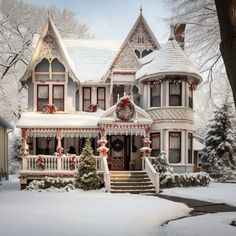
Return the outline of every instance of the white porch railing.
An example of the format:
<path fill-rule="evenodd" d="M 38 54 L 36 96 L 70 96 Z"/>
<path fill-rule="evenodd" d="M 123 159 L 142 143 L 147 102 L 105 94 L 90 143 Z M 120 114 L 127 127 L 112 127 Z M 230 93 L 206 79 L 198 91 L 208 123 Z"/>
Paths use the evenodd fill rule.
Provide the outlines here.
<path fill-rule="evenodd" d="M 75 156 L 76 158 L 74 161 L 74 168 L 72 168 L 72 156 L 74 155 L 66 155 L 61 157 L 46 155 L 34 155 L 32 156 L 23 156 L 22 159 L 22 164 L 21 171 L 74 171 L 78 169 L 78 163 L 80 156 Z M 101 158 L 98 156 L 93 156 L 96 160 L 96 167 L 99 171 L 102 169 L 101 164 Z M 44 160 L 44 168 L 40 168 L 38 164 L 37 163 L 39 156 Z"/>
<path fill-rule="evenodd" d="M 156 193 L 159 193 L 160 188 L 159 177 L 159 172 L 156 172 L 156 171 L 150 161 L 148 157 L 145 157 L 143 161 L 143 168 L 146 172 L 150 179 L 152 183 L 155 187 Z"/>

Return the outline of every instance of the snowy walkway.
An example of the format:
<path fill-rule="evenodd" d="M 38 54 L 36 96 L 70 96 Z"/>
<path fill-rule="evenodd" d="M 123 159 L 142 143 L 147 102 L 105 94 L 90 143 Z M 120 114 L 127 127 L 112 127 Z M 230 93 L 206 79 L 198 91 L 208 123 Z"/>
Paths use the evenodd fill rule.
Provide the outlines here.
<path fill-rule="evenodd" d="M 182 204 L 169 201 L 155 197 L 128 194 L 124 195 L 116 194 L 111 194 L 95 192 L 91 193 L 78 191 L 68 193 L 64 192 L 59 193 L 46 191 L 40 192 L 20 191 L 18 181 L 9 181 L 0 186 L 0 221 L 1 235 L 8 236 L 40 236 L 44 235 L 57 236 L 71 236 L 75 235 L 88 236 L 100 235 L 105 236 L 111 235 L 116 236 L 124 235 L 147 236 L 155 235 L 161 224 L 172 219 L 187 216 L 191 209 Z"/>

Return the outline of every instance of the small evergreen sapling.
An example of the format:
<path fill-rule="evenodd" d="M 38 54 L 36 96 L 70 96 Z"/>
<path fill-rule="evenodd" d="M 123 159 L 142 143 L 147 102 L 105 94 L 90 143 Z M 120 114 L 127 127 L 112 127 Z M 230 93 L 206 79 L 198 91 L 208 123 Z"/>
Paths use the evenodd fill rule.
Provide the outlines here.
<path fill-rule="evenodd" d="M 96 166 L 96 161 L 94 157 L 93 156 L 93 151 L 91 147 L 90 139 L 86 139 L 86 142 L 84 147 L 83 148 L 80 159 L 79 158 L 78 168 L 77 183 L 80 188 L 84 190 L 91 190 L 98 189 L 100 186 L 100 179 L 97 173 Z"/>
<path fill-rule="evenodd" d="M 236 157 L 235 153 L 236 149 L 236 142 L 235 135 L 233 130 L 228 112 L 230 107 L 225 103 L 214 112 L 215 113 L 214 117 L 210 122 L 208 126 L 208 130 L 205 139 L 205 145 L 204 152 L 202 158 L 202 166 L 203 170 L 210 174 L 211 177 L 219 180 L 223 181 L 235 178 L 236 164 Z"/>

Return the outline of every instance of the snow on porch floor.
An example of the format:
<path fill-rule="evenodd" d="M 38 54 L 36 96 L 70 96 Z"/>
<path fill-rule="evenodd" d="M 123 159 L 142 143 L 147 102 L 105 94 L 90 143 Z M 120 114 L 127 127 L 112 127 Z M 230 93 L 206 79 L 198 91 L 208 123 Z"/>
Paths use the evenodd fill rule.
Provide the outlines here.
<path fill-rule="evenodd" d="M 57 192 L 42 192 L 20 191 L 18 180 L 13 179 L 4 183 L 0 188 L 0 221 L 1 235 L 8 236 L 27 236 L 32 235 L 37 236 L 48 235 L 52 236 L 73 235 L 90 236 L 111 235 L 115 236 L 122 235 L 128 236 L 132 235 L 139 236 L 150 236 L 155 235 L 160 225 L 165 222 L 170 220 L 188 215 L 191 209 L 180 203 L 176 203 L 155 197 L 126 194 L 110 194 L 98 192 L 84 192 L 80 191 L 55 193 Z"/>

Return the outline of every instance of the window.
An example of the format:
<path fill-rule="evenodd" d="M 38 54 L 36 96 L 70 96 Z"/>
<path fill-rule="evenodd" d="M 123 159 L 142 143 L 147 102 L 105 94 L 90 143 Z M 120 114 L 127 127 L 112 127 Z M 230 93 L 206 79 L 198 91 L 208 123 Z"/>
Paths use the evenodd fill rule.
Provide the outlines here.
<path fill-rule="evenodd" d="M 140 52 L 139 50 L 135 49 L 135 51 L 134 51 L 137 57 L 140 58 L 141 57 Z"/>
<path fill-rule="evenodd" d="M 146 50 L 143 50 L 142 54 L 142 58 L 146 56 L 152 52 L 154 50 L 148 49 L 150 50 L 144 49 Z"/>
<path fill-rule="evenodd" d="M 159 156 L 160 152 L 160 133 L 151 133 L 151 144 L 152 152 L 152 156 L 156 157 Z"/>
<path fill-rule="evenodd" d="M 151 107 L 160 107 L 161 105 L 161 86 L 159 83 L 159 85 L 151 87 Z"/>
<path fill-rule="evenodd" d="M 192 157 L 193 153 L 192 155 L 193 149 L 193 134 L 192 133 L 188 133 L 188 164 L 192 164 L 193 160 L 192 162 Z"/>
<path fill-rule="evenodd" d="M 98 104 L 100 109 L 104 110 L 106 109 L 105 106 L 106 108 L 105 103 L 105 97 L 106 99 L 105 92 L 106 92 L 105 87 L 100 87 L 98 88 L 97 89 L 97 104 Z"/>
<path fill-rule="evenodd" d="M 172 106 L 181 106 L 181 81 L 180 83 L 178 82 L 170 82 L 169 85 L 169 105 Z"/>
<path fill-rule="evenodd" d="M 83 89 L 83 111 L 87 111 L 88 110 L 90 105 L 91 105 L 91 88 L 85 87 Z"/>
<path fill-rule="evenodd" d="M 45 58 L 35 67 L 35 80 L 38 81 L 65 81 L 65 68 L 63 64 L 56 58 L 51 61 Z"/>
<path fill-rule="evenodd" d="M 170 132 L 169 135 L 169 162 L 172 163 L 179 163 L 181 160 L 181 132 Z"/>
<path fill-rule="evenodd" d="M 124 97 L 124 91 L 125 91 L 124 89 L 124 85 L 114 85 L 113 88 L 113 105 L 117 103 L 118 95 L 120 99 L 123 95 Z"/>
<path fill-rule="evenodd" d="M 192 87 L 189 86 L 189 108 L 193 108 L 193 91 Z"/>
<path fill-rule="evenodd" d="M 58 111 L 64 111 L 64 85 L 53 85 L 53 104 L 56 106 Z"/>
<path fill-rule="evenodd" d="M 38 85 L 37 88 L 37 111 L 43 111 L 45 105 L 49 103 L 49 86 L 47 85 Z"/>

